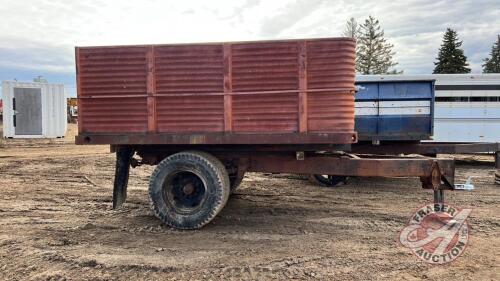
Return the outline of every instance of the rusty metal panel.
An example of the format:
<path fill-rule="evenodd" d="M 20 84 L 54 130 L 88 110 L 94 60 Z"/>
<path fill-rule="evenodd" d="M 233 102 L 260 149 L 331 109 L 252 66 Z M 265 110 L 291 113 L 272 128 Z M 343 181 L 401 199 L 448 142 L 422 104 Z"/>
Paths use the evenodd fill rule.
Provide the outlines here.
<path fill-rule="evenodd" d="M 252 43 L 237 43 L 232 45 L 232 75 L 233 83 L 232 87 L 235 92 L 252 91 L 293 90 L 298 88 L 298 81 L 297 77 L 298 65 L 298 46 L 296 41 L 290 42 L 274 42 Z"/>
<path fill-rule="evenodd" d="M 80 133 L 87 135 L 94 133 L 145 133 L 152 134 L 227 133 L 265 134 L 318 133 L 345 133 L 349 143 L 356 140 L 354 129 L 354 40 L 346 38 L 316 39 L 250 42 L 110 47 L 85 47 L 76 49 L 78 89 L 78 96 L 80 100 Z M 285 139 L 277 143 L 287 143 Z"/>
<path fill-rule="evenodd" d="M 310 41 L 307 45 L 307 85 L 309 90 L 318 89 L 336 89 L 327 91 L 310 91 L 308 94 L 308 128 L 310 132 L 347 131 L 354 131 L 354 94 L 352 91 L 352 86 L 355 80 L 355 53 L 353 52 L 355 45 L 354 41 L 342 40 L 321 40 L 319 41 Z"/>
<path fill-rule="evenodd" d="M 298 46 L 296 41 L 288 42 L 241 43 L 232 45 L 232 88 L 235 93 L 233 97 L 233 128 L 235 132 L 298 132 L 298 103 L 297 92 L 290 92 L 286 93 L 278 92 L 263 94 L 262 91 L 298 90 Z"/>
<path fill-rule="evenodd" d="M 297 93 L 278 93 L 273 95 L 251 94 L 246 95 L 242 94 L 233 96 L 233 127 L 235 132 L 298 132 L 298 98 Z"/>
<path fill-rule="evenodd" d="M 223 62 L 222 45 L 219 44 L 215 45 L 184 45 L 162 46 L 155 46 L 155 61 L 156 91 L 158 95 L 165 94 L 170 95 L 184 93 L 219 93 L 223 92 Z"/>
<path fill-rule="evenodd" d="M 79 79 L 80 87 L 79 97 L 89 97 L 110 96 L 114 95 L 123 96 L 146 95 L 146 47 L 107 47 L 105 48 L 84 48 L 80 49 L 79 71 L 78 75 Z"/>
<path fill-rule="evenodd" d="M 83 48 L 78 50 L 78 94 L 80 133 L 85 132 L 101 133 L 106 132 L 147 132 L 147 106 L 146 101 L 147 75 L 146 68 L 147 64 L 146 55 L 146 47 L 121 47 Z"/>
<path fill-rule="evenodd" d="M 336 88 L 351 89 L 355 81 L 355 43 L 353 40 L 325 39 L 323 40 L 312 40 L 307 42 L 307 79 L 308 89 L 321 89 Z"/>
<path fill-rule="evenodd" d="M 157 100 L 156 111 L 158 126 L 158 132 L 214 132 L 223 131 L 224 127 L 223 73 L 223 58 L 222 45 L 218 44 L 192 45 L 155 46 L 155 71 Z"/>
<path fill-rule="evenodd" d="M 157 119 L 159 132 L 222 132 L 224 129 L 224 104 L 223 95 L 215 95 L 205 96 L 201 95 L 179 96 L 163 96 L 157 97 Z"/>
<path fill-rule="evenodd" d="M 307 104 L 308 108 L 308 126 L 309 132 L 324 132 L 339 131 L 350 132 L 354 131 L 354 122 L 353 118 L 355 109 L 354 108 L 354 95 L 348 90 L 313 92 L 308 93 L 308 100 Z"/>
<path fill-rule="evenodd" d="M 118 99 L 111 98 L 80 99 L 78 108 L 85 108 L 84 112 L 79 111 L 79 122 L 84 118 L 81 126 L 83 132 L 102 133 L 133 133 L 146 132 L 148 127 L 147 104 L 146 97 L 122 97 Z"/>

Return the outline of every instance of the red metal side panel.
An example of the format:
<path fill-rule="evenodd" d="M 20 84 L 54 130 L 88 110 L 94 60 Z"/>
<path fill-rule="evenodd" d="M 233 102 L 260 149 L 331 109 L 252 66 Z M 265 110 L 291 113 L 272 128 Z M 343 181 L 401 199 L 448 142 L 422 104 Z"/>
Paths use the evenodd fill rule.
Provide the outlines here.
<path fill-rule="evenodd" d="M 354 101 L 353 94 L 348 91 L 341 91 L 337 92 L 317 92 L 309 93 L 307 105 L 308 105 L 308 132 L 354 132 L 354 123 L 353 119 L 354 113 Z"/>
<path fill-rule="evenodd" d="M 81 134 L 103 133 L 116 134 L 140 133 L 144 136 L 158 134 L 220 133 L 225 134 L 237 133 L 269 134 L 298 133 L 303 136 L 309 133 L 347 133 L 352 136 L 354 129 L 354 75 L 355 43 L 352 39 L 335 38 L 277 41 L 201 44 L 132 46 L 114 47 L 89 47 L 76 49 L 79 107 L 79 130 Z"/>
<path fill-rule="evenodd" d="M 158 132 L 172 133 L 181 132 L 222 132 L 224 128 L 223 72 L 223 60 L 222 45 L 210 45 L 155 46 L 155 74 L 157 99 L 156 109 Z"/>
<path fill-rule="evenodd" d="M 334 39 L 328 40 L 307 41 L 307 73 L 308 89 L 334 88 L 339 88 L 352 89 L 355 81 L 355 42 L 351 40 L 343 40 Z"/>
<path fill-rule="evenodd" d="M 238 132 L 298 132 L 298 98 L 297 93 L 280 93 L 278 94 L 235 94 L 233 97 L 233 131 Z"/>
<path fill-rule="evenodd" d="M 307 99 L 308 117 L 308 132 L 339 132 L 341 131 L 350 132 L 354 131 L 354 96 L 352 92 L 352 88 L 355 80 L 355 42 L 347 40 L 321 40 L 307 42 L 307 86 L 309 90 Z M 316 89 L 331 89 L 326 91 L 313 91 Z"/>
<path fill-rule="evenodd" d="M 202 95 L 178 96 L 165 96 L 157 97 L 157 108 L 158 132 L 168 132 L 172 133 L 179 132 L 222 132 L 224 129 L 224 101 L 222 95 L 210 95 L 206 96 Z"/>
<path fill-rule="evenodd" d="M 296 92 L 279 92 L 285 90 L 298 90 L 298 46 L 296 41 L 286 42 L 242 43 L 232 44 L 232 90 L 235 92 L 233 96 L 233 131 L 238 132 L 298 132 L 298 100 Z M 274 91 L 271 93 L 261 93 L 267 91 Z"/>
<path fill-rule="evenodd" d="M 79 122 L 82 122 L 82 128 L 83 132 L 110 133 L 147 132 L 147 105 L 146 98 L 132 97 L 122 97 L 118 98 L 80 99 L 78 106 L 84 110 L 83 112 L 79 111 Z"/>
<path fill-rule="evenodd" d="M 296 40 L 289 42 L 240 43 L 232 44 L 232 71 L 233 91 L 237 92 L 248 91 L 254 92 L 259 91 L 286 90 L 298 89 L 297 70 L 298 72 L 298 48 Z"/>
<path fill-rule="evenodd" d="M 79 106 L 79 119 L 81 132 L 105 133 L 130 132 L 147 132 L 146 78 L 146 47 L 132 47 L 83 48 L 79 50 L 78 60 Z"/>

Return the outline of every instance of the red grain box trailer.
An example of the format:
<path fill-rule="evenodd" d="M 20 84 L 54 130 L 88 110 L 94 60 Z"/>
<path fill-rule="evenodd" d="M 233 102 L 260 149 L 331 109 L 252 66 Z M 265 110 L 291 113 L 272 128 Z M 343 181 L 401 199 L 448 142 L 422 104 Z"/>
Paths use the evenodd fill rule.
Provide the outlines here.
<path fill-rule="evenodd" d="M 199 228 L 213 219 L 225 204 L 231 191 L 236 188 L 247 171 L 253 171 L 380 176 L 421 176 L 424 187 L 439 190 L 449 187 L 453 177 L 453 163 L 445 160 L 425 159 L 401 159 L 390 162 L 385 159 L 357 159 L 315 152 L 348 150 L 350 144 L 357 141 L 354 125 L 355 40 L 348 38 L 316 39 L 249 42 L 126 46 L 76 47 L 76 59 L 79 114 L 79 134 L 76 138 L 76 144 L 110 144 L 117 157 L 113 202 L 115 208 L 125 202 L 129 167 L 144 164 L 158 165 L 151 178 L 149 193 L 155 215 L 170 226 L 185 229 Z"/>

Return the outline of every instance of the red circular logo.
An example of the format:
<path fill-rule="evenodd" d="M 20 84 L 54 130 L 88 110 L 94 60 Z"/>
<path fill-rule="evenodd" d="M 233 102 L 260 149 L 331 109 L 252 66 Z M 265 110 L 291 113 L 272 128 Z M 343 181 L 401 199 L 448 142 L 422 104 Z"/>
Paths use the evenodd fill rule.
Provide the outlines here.
<path fill-rule="evenodd" d="M 402 246 L 410 249 L 413 253 L 426 262 L 433 264 L 443 264 L 451 262 L 460 256 L 465 249 L 469 238 L 469 227 L 466 220 L 472 211 L 471 209 L 461 209 L 445 204 L 428 204 L 417 210 L 410 220 L 409 224 L 401 230 L 399 237 L 399 241 Z"/>

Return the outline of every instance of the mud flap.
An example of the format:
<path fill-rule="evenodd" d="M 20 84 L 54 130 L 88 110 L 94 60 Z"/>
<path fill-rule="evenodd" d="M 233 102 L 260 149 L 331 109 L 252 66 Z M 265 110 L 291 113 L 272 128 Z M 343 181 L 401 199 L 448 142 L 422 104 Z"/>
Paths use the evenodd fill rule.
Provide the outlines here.
<path fill-rule="evenodd" d="M 114 184 L 113 195 L 113 210 L 119 207 L 126 201 L 127 195 L 127 188 L 131 161 L 134 151 L 131 147 L 120 147 L 116 149 L 116 163 Z"/>

